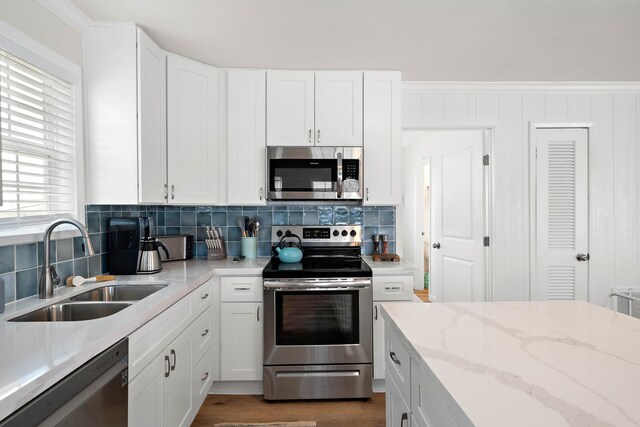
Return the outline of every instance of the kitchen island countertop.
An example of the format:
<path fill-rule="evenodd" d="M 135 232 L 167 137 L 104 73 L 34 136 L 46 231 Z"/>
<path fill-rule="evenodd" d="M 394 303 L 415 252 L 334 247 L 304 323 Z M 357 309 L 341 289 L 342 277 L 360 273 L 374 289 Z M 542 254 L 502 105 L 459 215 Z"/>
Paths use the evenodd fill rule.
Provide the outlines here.
<path fill-rule="evenodd" d="M 537 302 L 449 303 L 417 304 L 383 303 L 383 314 L 391 328 L 398 333 L 409 349 L 411 357 L 421 364 L 425 364 L 450 395 L 451 404 L 459 407 L 475 426 L 640 426 L 640 406 L 638 402 L 638 385 L 640 381 L 640 320 L 586 302 L 576 301 L 542 301 Z"/>
<path fill-rule="evenodd" d="M 234 262 L 231 257 L 220 261 L 196 260 L 165 262 L 160 273 L 149 275 L 118 276 L 117 283 L 157 283 L 168 285 L 159 291 L 110 316 L 94 320 L 70 322 L 10 322 L 6 320 L 39 308 L 96 288 L 112 284 L 113 282 L 94 283 L 77 287 L 61 287 L 56 289 L 54 297 L 49 299 L 38 299 L 37 295 L 7 305 L 4 313 L 0 315 L 0 421 L 95 356 L 130 334 L 216 275 L 222 276 L 237 275 L 259 276 L 270 258 L 265 258 Z"/>

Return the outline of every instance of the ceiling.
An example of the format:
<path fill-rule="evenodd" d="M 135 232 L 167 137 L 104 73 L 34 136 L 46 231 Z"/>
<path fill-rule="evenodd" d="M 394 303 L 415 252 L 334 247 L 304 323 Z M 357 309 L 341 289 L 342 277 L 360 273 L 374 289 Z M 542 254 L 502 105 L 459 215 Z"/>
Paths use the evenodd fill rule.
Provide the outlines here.
<path fill-rule="evenodd" d="M 93 20 L 137 22 L 166 50 L 217 66 L 228 67 L 301 69 L 400 69 L 404 80 L 454 81 L 640 81 L 640 0 L 108 0 L 71 0 Z"/>

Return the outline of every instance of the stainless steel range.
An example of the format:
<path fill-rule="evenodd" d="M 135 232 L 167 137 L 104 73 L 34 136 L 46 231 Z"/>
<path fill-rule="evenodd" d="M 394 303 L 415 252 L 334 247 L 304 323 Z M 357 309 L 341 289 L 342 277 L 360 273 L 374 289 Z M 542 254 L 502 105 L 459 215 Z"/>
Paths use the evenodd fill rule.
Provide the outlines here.
<path fill-rule="evenodd" d="M 303 257 L 300 263 L 284 263 L 279 261 L 275 249 L 272 258 L 263 271 L 264 287 L 264 399 L 271 400 L 348 398 L 370 398 L 372 390 L 372 270 L 361 258 L 362 230 L 360 226 L 285 226 L 272 228 L 274 247 L 283 239 L 297 242 L 296 236 L 302 240 Z"/>

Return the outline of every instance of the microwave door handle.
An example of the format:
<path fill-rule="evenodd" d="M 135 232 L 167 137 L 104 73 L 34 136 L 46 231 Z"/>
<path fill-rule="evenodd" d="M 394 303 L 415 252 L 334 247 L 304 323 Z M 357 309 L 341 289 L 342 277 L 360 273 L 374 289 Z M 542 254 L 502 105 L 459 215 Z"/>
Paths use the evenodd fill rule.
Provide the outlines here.
<path fill-rule="evenodd" d="M 342 153 L 338 152 L 340 153 L 337 153 L 337 198 L 342 198 L 342 194 L 343 170 L 343 160 Z"/>

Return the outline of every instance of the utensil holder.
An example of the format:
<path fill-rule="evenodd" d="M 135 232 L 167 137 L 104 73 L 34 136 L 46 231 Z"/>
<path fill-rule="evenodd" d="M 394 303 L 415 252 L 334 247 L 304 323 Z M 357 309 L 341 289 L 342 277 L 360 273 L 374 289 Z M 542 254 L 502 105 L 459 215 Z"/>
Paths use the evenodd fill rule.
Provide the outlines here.
<path fill-rule="evenodd" d="M 247 259 L 255 259 L 257 256 L 257 237 L 241 237 L 241 254 Z"/>
<path fill-rule="evenodd" d="M 221 235 L 219 238 L 220 245 L 221 243 L 221 248 L 217 249 L 219 248 L 214 249 L 210 248 L 207 249 L 207 260 L 221 260 L 227 258 L 227 254 L 225 242 L 223 237 Z"/>

